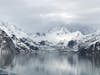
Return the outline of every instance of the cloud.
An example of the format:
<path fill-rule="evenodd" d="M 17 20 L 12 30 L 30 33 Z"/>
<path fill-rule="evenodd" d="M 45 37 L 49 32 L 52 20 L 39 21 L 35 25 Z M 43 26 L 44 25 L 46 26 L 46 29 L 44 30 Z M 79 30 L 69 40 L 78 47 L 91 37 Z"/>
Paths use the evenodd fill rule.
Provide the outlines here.
<path fill-rule="evenodd" d="M 31 32 L 43 31 L 46 28 L 51 26 L 51 24 L 53 25 L 57 23 L 57 24 L 70 23 L 74 23 L 91 24 L 100 24 L 99 19 L 100 21 L 100 0 L 0 0 L 0 20 L 7 21 L 16 25 L 26 31 Z M 96 27 L 100 27 L 99 25 Z"/>

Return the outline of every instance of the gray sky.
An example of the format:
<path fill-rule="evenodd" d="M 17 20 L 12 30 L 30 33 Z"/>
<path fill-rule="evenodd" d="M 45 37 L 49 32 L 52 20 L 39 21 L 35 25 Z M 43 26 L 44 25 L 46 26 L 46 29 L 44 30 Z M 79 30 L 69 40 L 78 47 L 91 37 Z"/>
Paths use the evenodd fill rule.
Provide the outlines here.
<path fill-rule="evenodd" d="M 100 24 L 100 0 L 0 0 L 0 20 L 3 21 L 11 23 L 15 25 L 23 30 L 30 32 L 44 31 L 46 29 L 52 26 L 58 24 L 56 25 L 61 24 L 76 23 L 87 24 Z M 98 25 L 94 28 L 98 27 L 96 28 L 100 27 L 99 25 Z"/>

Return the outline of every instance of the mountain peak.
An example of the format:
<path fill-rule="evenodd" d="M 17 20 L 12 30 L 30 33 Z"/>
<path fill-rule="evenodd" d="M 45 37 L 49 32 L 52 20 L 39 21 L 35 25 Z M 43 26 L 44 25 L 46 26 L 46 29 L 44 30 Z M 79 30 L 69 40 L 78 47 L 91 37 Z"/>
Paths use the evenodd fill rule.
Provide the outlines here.
<path fill-rule="evenodd" d="M 11 24 L 5 23 L 0 23 L 0 28 L 6 32 L 8 36 L 9 34 L 10 38 L 13 34 L 16 35 L 17 38 L 27 37 L 27 34 L 22 31 L 22 30 Z"/>
<path fill-rule="evenodd" d="M 67 28 L 66 26 L 62 25 L 54 27 L 51 28 L 51 30 L 50 28 L 48 32 L 50 33 L 55 32 L 66 33 L 70 33 L 70 32 Z"/>

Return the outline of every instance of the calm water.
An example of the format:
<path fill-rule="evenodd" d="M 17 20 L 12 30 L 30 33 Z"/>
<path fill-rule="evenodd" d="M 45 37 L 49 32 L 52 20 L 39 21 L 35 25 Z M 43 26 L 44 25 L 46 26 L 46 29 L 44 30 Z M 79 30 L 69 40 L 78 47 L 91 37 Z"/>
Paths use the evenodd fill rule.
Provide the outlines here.
<path fill-rule="evenodd" d="M 5 74 L 6 73 L 9 75 L 100 75 L 100 58 L 97 56 L 89 56 L 91 57 L 80 56 L 76 53 L 60 52 L 38 52 L 40 53 L 35 53 L 28 55 L 30 54 L 24 55 L 20 55 L 16 56 L 12 65 L 5 70 Z M 3 72 L 1 71 L 0 71 L 1 74 Z"/>

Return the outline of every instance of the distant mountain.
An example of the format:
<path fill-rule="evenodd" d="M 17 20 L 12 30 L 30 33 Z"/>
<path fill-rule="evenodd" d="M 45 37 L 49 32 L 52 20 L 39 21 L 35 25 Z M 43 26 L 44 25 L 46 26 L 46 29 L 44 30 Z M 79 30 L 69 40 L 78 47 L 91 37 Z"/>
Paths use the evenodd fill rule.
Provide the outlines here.
<path fill-rule="evenodd" d="M 86 35 L 84 35 L 79 31 L 72 32 L 68 30 L 66 26 L 59 26 L 53 27 L 48 30 L 49 31 L 45 33 L 41 33 L 39 32 L 35 34 L 28 34 L 24 32 L 20 29 L 19 29 L 16 27 L 12 25 L 6 24 L 1 23 L 0 25 L 0 29 L 1 29 L 10 37 L 14 44 L 16 49 L 17 53 L 32 53 L 30 52 L 35 51 L 40 50 L 38 51 L 46 50 L 53 51 L 51 50 L 64 51 L 79 51 L 81 54 L 81 52 L 86 54 L 89 51 L 93 52 L 97 50 L 98 51 L 100 50 L 99 46 L 100 48 L 99 42 L 100 44 L 100 31 L 90 34 Z"/>
<path fill-rule="evenodd" d="M 70 32 L 67 28 L 66 26 L 60 25 L 61 26 L 56 26 L 49 29 L 48 32 L 49 33 L 53 33 L 53 32 L 57 33 L 66 34 L 66 33 L 70 33 Z"/>
<path fill-rule="evenodd" d="M 82 36 L 83 38 L 83 35 L 80 31 L 72 32 L 69 31 L 66 26 L 55 26 L 57 27 L 50 28 L 47 33 L 42 33 L 44 34 L 38 33 L 36 34 L 31 37 L 37 44 L 41 46 L 41 41 L 43 46 L 42 47 L 42 48 L 45 47 L 44 49 L 48 48 L 47 49 L 49 48 L 50 50 L 50 46 L 52 50 L 52 48 L 56 49 L 58 48 L 59 49 L 64 49 L 69 50 L 66 48 L 70 48 L 72 46 L 68 47 L 69 46 L 68 43 L 73 40 L 74 41 L 78 43 L 80 40 Z M 74 46 L 76 46 L 75 44 Z M 73 46 L 72 48 L 74 48 Z"/>

